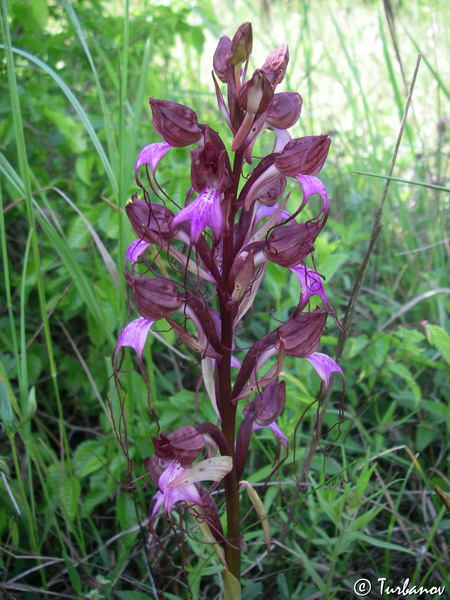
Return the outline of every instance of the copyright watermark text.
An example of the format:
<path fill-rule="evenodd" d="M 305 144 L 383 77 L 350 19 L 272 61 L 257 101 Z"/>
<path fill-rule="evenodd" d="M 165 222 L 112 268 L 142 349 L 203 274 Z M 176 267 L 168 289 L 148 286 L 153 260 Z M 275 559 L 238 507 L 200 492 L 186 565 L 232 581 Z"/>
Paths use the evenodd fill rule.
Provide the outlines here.
<path fill-rule="evenodd" d="M 438 587 L 436 586 L 428 587 L 422 586 L 410 585 L 410 579 L 408 578 L 400 585 L 392 586 L 386 583 L 386 578 L 377 578 L 377 584 L 373 585 L 367 578 L 360 578 L 355 583 L 353 587 L 355 594 L 360 597 L 365 597 L 371 592 L 373 588 L 377 588 L 378 592 L 387 596 L 395 594 L 397 597 L 402 596 L 406 597 L 415 595 L 420 596 L 425 594 L 428 596 L 426 597 L 435 595 L 441 597 L 444 593 L 447 587 L 443 586 Z"/>

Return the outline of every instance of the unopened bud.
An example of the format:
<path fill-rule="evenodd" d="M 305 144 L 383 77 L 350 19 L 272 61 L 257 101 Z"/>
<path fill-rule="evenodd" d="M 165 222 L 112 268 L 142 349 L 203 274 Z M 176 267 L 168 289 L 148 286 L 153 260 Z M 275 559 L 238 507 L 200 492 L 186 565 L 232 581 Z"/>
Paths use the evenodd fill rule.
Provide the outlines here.
<path fill-rule="evenodd" d="M 283 92 L 275 94 L 267 109 L 266 120 L 268 124 L 279 129 L 286 129 L 293 126 L 297 121 L 300 115 L 302 106 L 302 98 L 298 93 L 292 92 Z"/>
<path fill-rule="evenodd" d="M 242 255 L 235 260 L 230 274 L 230 278 L 234 279 L 232 298 L 233 301 L 237 301 L 241 299 L 248 290 L 255 276 L 254 271 L 254 262 L 253 253 L 251 252 L 246 255 Z"/>
<path fill-rule="evenodd" d="M 289 54 L 288 45 L 284 43 L 269 54 L 262 68 L 263 71 L 267 74 L 270 81 L 274 88 L 284 79 L 285 72 L 289 61 Z"/>
<path fill-rule="evenodd" d="M 242 109 L 252 114 L 262 113 L 266 110 L 272 100 L 274 94 L 272 86 L 266 74 L 261 70 L 256 70 L 251 79 L 244 84 L 240 90 L 239 95 L 239 104 Z"/>
<path fill-rule="evenodd" d="M 312 221 L 304 223 L 290 223 L 276 227 L 272 232 L 269 237 L 267 245 L 264 249 L 264 254 L 267 259 L 282 266 L 289 268 L 299 265 L 314 248 L 314 241 L 320 232 L 323 225 L 322 224 Z"/>
<path fill-rule="evenodd" d="M 213 67 L 216 74 L 222 82 L 226 83 L 228 78 L 229 68 L 231 64 L 231 56 L 232 52 L 231 47 L 231 41 L 228 36 L 224 36 L 220 38 L 220 39 L 213 58 Z"/>
<path fill-rule="evenodd" d="M 317 349 L 323 330 L 325 326 L 328 313 L 320 310 L 311 312 L 303 313 L 296 317 L 291 318 L 279 327 L 278 331 L 285 350 L 286 354 L 302 358 L 311 355 Z"/>
<path fill-rule="evenodd" d="M 182 301 L 177 288 L 175 282 L 170 279 L 161 277 L 133 276 L 126 276 L 127 283 L 131 287 L 138 312 L 145 318 L 153 320 L 158 320 L 180 308 Z"/>
<path fill-rule="evenodd" d="M 152 109 L 153 121 L 153 126 L 156 132 L 169 144 L 176 147 L 184 147 L 199 141 L 202 137 L 202 132 L 198 124 L 196 113 L 190 108 L 178 103 L 169 101 L 150 98 L 150 104 Z"/>
<path fill-rule="evenodd" d="M 250 22 L 244 22 L 237 30 L 231 43 L 231 64 L 235 66 L 240 64 L 247 60 L 252 51 L 252 45 L 253 41 L 252 34 L 252 26 Z"/>
<path fill-rule="evenodd" d="M 231 172 L 231 168 L 227 152 L 225 146 L 218 133 L 212 129 L 207 125 L 202 127 L 204 134 L 204 143 L 202 148 L 198 148 L 190 151 L 191 155 L 191 180 L 193 188 L 200 193 L 206 186 L 212 182 L 219 182 L 226 187 Z"/>
<path fill-rule="evenodd" d="M 267 385 L 261 393 L 256 395 L 254 400 L 244 408 L 243 412 L 246 416 L 250 411 L 254 411 L 256 424 L 260 426 L 267 426 L 274 422 L 281 413 L 284 407 L 286 398 L 286 389 L 284 381 L 280 382 L 274 380 Z"/>
<path fill-rule="evenodd" d="M 292 140 L 288 143 L 280 154 L 275 158 L 275 165 L 279 171 L 288 176 L 295 176 L 299 174 L 306 175 L 315 175 L 321 170 L 328 154 L 331 140 L 327 135 L 321 135 L 319 136 L 309 136 Z"/>
<path fill-rule="evenodd" d="M 136 234 L 142 241 L 162 246 L 171 238 L 170 223 L 174 216 L 172 212 L 163 205 L 148 202 L 138 199 L 133 194 L 132 201 L 127 204 L 125 208 L 127 215 Z"/>
<path fill-rule="evenodd" d="M 165 460 L 178 460 L 183 468 L 188 468 L 199 455 L 205 444 L 204 436 L 198 432 L 192 425 L 187 425 L 179 428 L 169 434 L 161 433 L 160 438 L 152 437 L 153 444 L 155 448 L 155 453 L 158 458 Z"/>

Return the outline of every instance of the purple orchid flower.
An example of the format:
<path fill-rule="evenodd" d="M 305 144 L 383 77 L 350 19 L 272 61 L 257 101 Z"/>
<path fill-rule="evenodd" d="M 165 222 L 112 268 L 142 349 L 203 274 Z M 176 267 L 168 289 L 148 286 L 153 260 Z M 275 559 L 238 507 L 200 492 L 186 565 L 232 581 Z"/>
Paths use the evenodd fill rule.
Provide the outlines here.
<path fill-rule="evenodd" d="M 151 515 L 152 518 L 163 504 L 167 515 L 169 514 L 175 504 L 179 502 L 183 502 L 195 504 L 199 506 L 203 506 L 204 502 L 198 488 L 195 484 L 204 481 L 210 481 L 219 482 L 232 470 L 233 466 L 232 458 L 228 456 L 206 459 L 187 469 L 183 468 L 177 460 L 170 461 L 167 467 L 160 476 L 158 482 L 159 491 L 154 495 L 153 499 L 155 502 Z"/>
<path fill-rule="evenodd" d="M 174 227 L 185 221 L 190 221 L 191 225 L 191 238 L 194 243 L 197 242 L 200 236 L 208 225 L 213 231 L 216 242 L 219 240 L 223 230 L 223 219 L 220 204 L 220 193 L 218 187 L 206 186 L 194 201 L 175 216 L 172 222 L 172 226 Z"/>

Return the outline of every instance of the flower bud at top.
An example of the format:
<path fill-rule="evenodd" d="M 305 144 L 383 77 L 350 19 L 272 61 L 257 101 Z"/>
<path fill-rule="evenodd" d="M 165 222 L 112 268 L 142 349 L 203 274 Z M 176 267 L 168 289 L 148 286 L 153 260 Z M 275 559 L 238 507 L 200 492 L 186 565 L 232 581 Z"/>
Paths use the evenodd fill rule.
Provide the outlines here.
<path fill-rule="evenodd" d="M 256 70 L 251 79 L 244 84 L 240 90 L 239 95 L 239 104 L 242 109 L 252 114 L 262 113 L 266 110 L 272 100 L 274 94 L 273 89 L 267 76 L 262 70 Z"/>
<path fill-rule="evenodd" d="M 262 68 L 262 69 L 268 76 L 271 83 L 274 88 L 284 79 L 285 72 L 289 61 L 289 54 L 288 45 L 285 43 L 270 52 Z"/>
<path fill-rule="evenodd" d="M 132 201 L 127 204 L 125 208 L 128 217 L 135 232 L 140 239 L 146 242 L 160 245 L 164 245 L 171 238 L 170 227 L 170 223 L 174 216 L 172 212 L 164 206 L 159 204 L 146 202 L 137 198 L 136 195 L 132 195 Z"/>
<path fill-rule="evenodd" d="M 218 45 L 214 54 L 213 63 L 213 67 L 216 74 L 222 82 L 226 83 L 228 76 L 229 68 L 231 64 L 231 41 L 228 36 L 224 36 L 220 38 Z"/>
<path fill-rule="evenodd" d="M 182 303 L 182 299 L 179 293 L 175 282 L 170 279 L 162 277 L 134 276 L 126 275 L 126 281 L 131 288 L 135 299 L 137 309 L 141 316 L 147 319 L 158 320 L 179 309 Z"/>
<path fill-rule="evenodd" d="M 231 43 L 231 64 L 234 66 L 238 65 L 246 61 L 251 53 L 253 40 L 252 35 L 252 26 L 250 22 L 244 22 L 237 30 Z"/>
<path fill-rule="evenodd" d="M 281 153 L 275 158 L 275 167 L 282 173 L 288 176 L 294 176 L 299 174 L 306 175 L 315 175 L 321 170 L 328 154 L 331 140 L 327 135 L 321 135 L 319 136 L 308 136 L 291 140 L 285 147 Z"/>
<path fill-rule="evenodd" d="M 286 129 L 293 126 L 297 121 L 300 115 L 302 106 L 302 98 L 298 93 L 292 92 L 283 92 L 275 94 L 267 109 L 266 120 L 268 124 L 279 129 Z"/>
<path fill-rule="evenodd" d="M 152 98 L 149 99 L 152 110 L 153 120 L 153 126 L 156 132 L 169 144 L 176 147 L 184 147 L 199 141 L 202 137 L 202 132 L 198 124 L 196 113 L 190 108 L 178 103 L 169 101 Z"/>

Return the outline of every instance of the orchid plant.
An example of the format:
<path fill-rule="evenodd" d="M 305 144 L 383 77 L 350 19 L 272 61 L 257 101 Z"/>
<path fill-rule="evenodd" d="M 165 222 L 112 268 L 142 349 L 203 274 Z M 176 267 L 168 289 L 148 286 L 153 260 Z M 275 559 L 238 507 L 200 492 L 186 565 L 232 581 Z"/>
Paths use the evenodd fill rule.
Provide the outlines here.
<path fill-rule="evenodd" d="M 260 69 L 246 77 L 252 45 L 252 24 L 243 23 L 232 38 L 222 36 L 213 57 L 213 78 L 218 105 L 233 137 L 230 150 L 213 127 L 198 122 L 197 114 L 189 107 L 168 100 L 150 99 L 154 129 L 164 141 L 147 145 L 140 152 L 135 163 L 135 178 L 140 190 L 126 206 L 126 212 L 137 238 L 127 249 L 125 277 L 140 316 L 124 327 L 115 350 L 115 362 L 123 346 L 135 349 L 142 370 L 145 339 L 158 322 L 164 319 L 186 346 L 198 354 L 204 385 L 217 417 L 216 423 L 189 424 L 153 438 L 154 457 L 146 459 L 146 470 L 156 487 L 150 522 L 163 507 L 168 518 L 175 506 L 185 506 L 195 517 L 222 561 L 226 596 L 238 598 L 240 572 L 240 490 L 245 487 L 259 515 L 264 522 L 263 505 L 252 486 L 242 481 L 251 436 L 261 428 L 269 428 L 288 453 L 288 439 L 276 422 L 285 405 L 286 389 L 280 375 L 285 355 L 306 359 L 313 367 L 327 388 L 331 372 L 343 373 L 337 363 L 317 349 L 329 314 L 336 318 L 325 293 L 322 277 L 306 262 L 329 215 L 329 201 L 324 184 L 317 176 L 326 159 L 331 141 L 326 134 L 292 139 L 288 131 L 299 119 L 303 100 L 297 92 L 276 92 L 277 87 L 283 80 L 290 56 L 286 43 L 271 52 Z M 293 272 L 301 287 L 299 302 L 288 319 L 246 348 L 240 339 L 269 261 Z M 157 165 L 173 147 L 191 147 L 191 185 L 186 194 L 185 206 L 178 210 L 156 179 Z M 264 128 L 273 132 L 273 152 L 261 159 L 241 184 L 244 163 L 252 164 L 254 144 Z M 226 529 L 225 533 L 210 489 L 200 484 L 206 481 L 218 483 L 223 481 L 226 505 Z M 290 193 L 285 193 L 288 176 L 297 180 L 301 199 L 293 214 L 285 210 Z M 321 208 L 313 218 L 301 221 L 303 211 L 314 194 L 320 196 Z M 311 297 L 322 303 L 313 309 Z M 170 268 L 161 270 L 162 258 Z"/>

